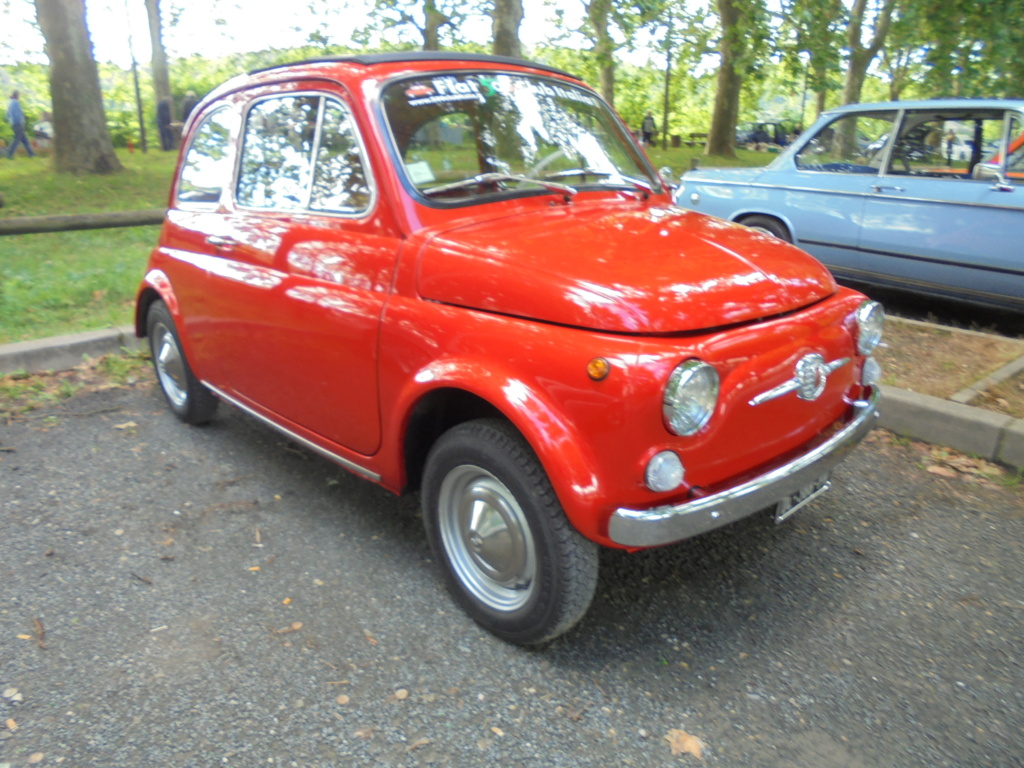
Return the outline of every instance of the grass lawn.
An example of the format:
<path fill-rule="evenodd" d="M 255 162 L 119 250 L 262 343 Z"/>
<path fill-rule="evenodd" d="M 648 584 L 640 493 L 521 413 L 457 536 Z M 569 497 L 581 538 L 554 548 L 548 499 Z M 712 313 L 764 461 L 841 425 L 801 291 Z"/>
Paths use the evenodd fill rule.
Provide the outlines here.
<path fill-rule="evenodd" d="M 159 227 L 139 227 L 0 237 L 0 344 L 109 327 L 131 323 L 133 298 L 149 253 L 157 238 Z M 126 169 L 121 173 L 104 176 L 56 175 L 48 157 L 27 158 L 19 154 L 14 161 L 0 160 L 0 192 L 5 200 L 0 217 L 12 217 L 144 209 L 165 207 L 176 153 L 120 151 L 119 156 Z"/>
<path fill-rule="evenodd" d="M 4 207 L 0 209 L 0 217 L 10 217 L 148 209 L 166 206 L 170 184 L 176 160 L 176 153 L 156 151 L 130 153 L 120 149 L 117 155 L 126 169 L 121 173 L 106 175 L 58 175 L 53 171 L 51 157 L 26 158 L 20 151 L 15 160 L 0 162 L 0 192 L 4 199 Z"/>
<path fill-rule="evenodd" d="M 158 237 L 159 227 L 137 227 L 74 232 L 0 237 L 0 344 L 127 324 L 131 322 L 134 296 L 150 250 Z M 14 161 L 0 160 L 0 193 L 4 200 L 0 218 L 145 209 L 165 206 L 177 154 L 157 151 L 128 153 L 122 150 L 117 153 L 126 169 L 121 173 L 104 176 L 57 176 L 48 157 L 27 158 L 20 154 Z M 703 157 L 701 148 L 662 149 L 650 148 L 649 155 L 656 168 L 668 167 L 677 172 L 688 170 L 696 157 L 702 166 L 729 165 L 763 166 L 776 155 L 738 149 L 736 160 Z"/>

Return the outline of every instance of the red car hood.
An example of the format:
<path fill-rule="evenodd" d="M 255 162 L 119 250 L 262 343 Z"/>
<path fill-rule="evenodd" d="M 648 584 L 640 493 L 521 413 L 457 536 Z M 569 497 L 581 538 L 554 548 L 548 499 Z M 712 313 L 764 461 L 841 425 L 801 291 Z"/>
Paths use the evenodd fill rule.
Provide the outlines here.
<path fill-rule="evenodd" d="M 752 320 L 800 308 L 835 293 L 836 285 L 828 270 L 806 253 L 775 238 L 703 215 L 669 206 L 635 205 L 620 202 L 580 203 L 476 221 L 437 234 L 422 249 L 417 285 L 424 299 L 561 324 L 613 332 L 664 333 L 691 331 Z"/>

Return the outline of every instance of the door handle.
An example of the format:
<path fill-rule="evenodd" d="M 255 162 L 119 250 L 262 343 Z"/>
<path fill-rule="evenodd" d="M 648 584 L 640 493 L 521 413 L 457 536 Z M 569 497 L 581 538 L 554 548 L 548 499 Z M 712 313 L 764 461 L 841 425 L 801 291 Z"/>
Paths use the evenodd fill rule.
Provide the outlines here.
<path fill-rule="evenodd" d="M 905 188 L 898 186 L 876 185 L 872 185 L 872 189 L 875 193 L 879 193 L 885 190 L 890 190 L 896 192 L 904 192 Z"/>
<path fill-rule="evenodd" d="M 237 241 L 233 238 L 225 236 L 220 236 L 213 235 L 206 237 L 205 242 L 210 245 L 220 248 L 226 248 L 231 247 L 237 244 Z"/>

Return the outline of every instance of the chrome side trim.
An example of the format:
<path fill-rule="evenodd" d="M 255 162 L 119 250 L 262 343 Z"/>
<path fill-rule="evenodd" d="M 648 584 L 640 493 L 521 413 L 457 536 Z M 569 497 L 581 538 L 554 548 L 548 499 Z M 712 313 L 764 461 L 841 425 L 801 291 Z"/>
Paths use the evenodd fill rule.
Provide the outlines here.
<path fill-rule="evenodd" d="M 791 379 L 772 389 L 757 395 L 748 402 L 749 406 L 757 406 L 782 396 L 792 391 L 797 391 L 800 399 L 807 401 L 816 400 L 822 393 L 828 376 L 851 361 L 850 357 L 840 358 L 831 362 L 825 362 L 823 357 L 815 353 L 804 357 L 798 362 L 795 376 Z"/>
<path fill-rule="evenodd" d="M 763 182 L 740 182 L 723 179 L 690 178 L 684 175 L 682 181 L 692 185 L 705 184 L 719 186 L 761 189 L 776 191 L 818 194 L 840 197 L 855 197 L 879 200 L 891 200 L 949 206 L 961 206 L 971 208 L 980 208 L 1015 211 L 1021 211 L 1021 206 L 1004 204 L 979 202 L 967 202 L 887 194 L 872 191 L 832 190 L 811 187 L 793 186 L 781 186 Z M 898 180 L 909 177 L 896 175 L 876 175 L 863 174 L 866 179 Z M 813 171 L 800 169 L 801 173 L 828 173 L 821 171 Z"/>
<path fill-rule="evenodd" d="M 352 472 L 375 482 L 380 482 L 380 475 L 318 445 L 275 422 L 205 381 L 201 382 L 217 396 L 306 448 L 338 464 Z"/>
<path fill-rule="evenodd" d="M 667 544 L 703 533 L 743 518 L 763 509 L 796 492 L 840 463 L 873 427 L 878 415 L 879 389 L 874 389 L 869 400 L 854 402 L 855 416 L 842 430 L 817 447 L 792 461 L 747 482 L 714 495 L 675 505 L 639 510 L 620 508 L 610 517 L 608 535 L 615 543 L 629 547 L 647 547 Z"/>

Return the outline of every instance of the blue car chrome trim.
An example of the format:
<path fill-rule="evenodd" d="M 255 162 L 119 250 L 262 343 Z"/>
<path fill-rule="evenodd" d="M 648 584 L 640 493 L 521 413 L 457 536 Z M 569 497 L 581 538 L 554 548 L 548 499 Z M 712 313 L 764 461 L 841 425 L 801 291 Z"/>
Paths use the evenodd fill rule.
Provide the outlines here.
<path fill-rule="evenodd" d="M 960 268 L 963 264 L 947 260 L 930 257 L 872 249 L 855 247 L 822 241 L 798 239 L 798 244 L 826 247 L 845 250 L 855 253 L 862 253 L 943 266 L 948 266 Z M 1010 267 L 996 267 L 974 263 L 969 266 L 975 270 L 1017 276 L 1024 276 L 1024 269 L 1017 269 Z M 835 267 L 841 270 L 846 267 Z M 926 282 L 921 285 L 928 285 Z"/>
<path fill-rule="evenodd" d="M 813 187 L 787 186 L 761 182 L 739 182 L 726 179 L 714 179 L 697 176 L 693 177 L 683 174 L 682 182 L 695 185 L 704 184 L 720 186 L 738 187 L 824 195 L 831 197 L 850 197 L 874 199 L 884 198 L 904 202 L 916 202 L 925 204 L 1016 211 L 1020 210 L 1019 206 L 967 201 L 963 202 L 888 194 L 883 192 L 828 189 Z M 881 176 L 871 175 L 870 178 L 896 181 L 907 177 L 897 176 Z M 803 173 L 827 173 L 820 171 L 813 171 L 799 170 Z M 964 183 L 972 183 L 964 179 Z"/>
<path fill-rule="evenodd" d="M 793 460 L 742 484 L 709 496 L 677 504 L 642 510 L 620 508 L 613 513 L 609 521 L 608 535 L 611 540 L 625 547 L 647 547 L 667 544 L 694 536 L 746 517 L 792 495 L 829 471 L 848 455 L 874 426 L 878 413 L 879 391 L 875 388 L 869 399 L 853 403 L 855 416 L 843 429 L 821 444 Z"/>
<path fill-rule="evenodd" d="M 202 384 L 220 398 L 228 402 L 299 444 L 320 455 L 363 477 L 379 483 L 382 477 L 377 473 L 372 471 L 314 443 L 272 420 L 207 382 L 203 380 Z"/>

